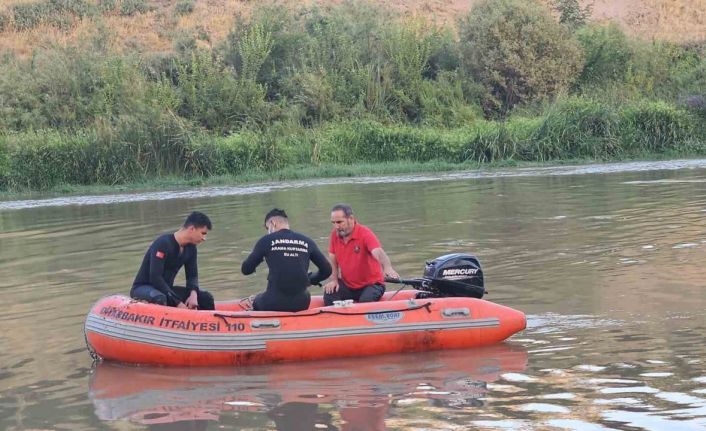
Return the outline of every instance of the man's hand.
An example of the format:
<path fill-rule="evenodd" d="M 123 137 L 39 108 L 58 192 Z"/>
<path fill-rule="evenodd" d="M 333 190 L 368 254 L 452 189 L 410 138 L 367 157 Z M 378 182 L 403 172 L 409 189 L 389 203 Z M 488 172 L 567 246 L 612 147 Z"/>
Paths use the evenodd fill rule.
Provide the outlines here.
<path fill-rule="evenodd" d="M 312 281 L 315 275 L 313 272 L 308 272 L 307 276 L 308 276 L 309 283 L 310 285 L 314 285 L 321 286 L 321 282 L 313 283 Z"/>
<path fill-rule="evenodd" d="M 335 277 L 334 279 L 328 282 L 323 286 L 324 290 L 324 292 L 330 294 L 335 292 L 338 291 L 339 286 L 338 281 Z"/>
<path fill-rule="evenodd" d="M 395 280 L 399 280 L 400 278 L 399 274 L 394 270 L 394 269 L 390 268 L 384 272 L 386 273 L 384 274 L 386 278 Z"/>
<path fill-rule="evenodd" d="M 189 308 L 182 302 L 178 302 L 176 306 L 177 308 L 181 308 L 184 309 Z"/>
<path fill-rule="evenodd" d="M 198 309 L 198 306 L 199 307 L 197 294 L 195 290 L 191 290 L 190 294 L 185 303 L 185 306 L 190 309 Z"/>

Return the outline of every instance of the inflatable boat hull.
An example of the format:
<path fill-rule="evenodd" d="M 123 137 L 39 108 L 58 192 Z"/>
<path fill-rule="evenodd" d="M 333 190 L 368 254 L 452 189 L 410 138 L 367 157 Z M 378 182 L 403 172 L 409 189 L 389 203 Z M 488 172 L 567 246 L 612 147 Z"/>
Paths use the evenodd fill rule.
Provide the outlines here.
<path fill-rule="evenodd" d="M 240 301 L 217 303 L 217 311 L 197 311 L 147 304 L 119 295 L 102 298 L 91 309 L 85 323 L 85 334 L 89 350 L 99 358 L 127 363 L 189 366 L 241 365 L 374 355 L 392 353 L 475 347 L 497 343 L 526 328 L 526 320 L 522 312 L 483 300 L 471 298 L 443 298 L 413 299 L 415 291 L 401 291 L 393 299 L 389 293 L 380 302 L 324 307 L 321 297 L 312 298 L 312 308 L 297 313 L 244 311 Z"/>

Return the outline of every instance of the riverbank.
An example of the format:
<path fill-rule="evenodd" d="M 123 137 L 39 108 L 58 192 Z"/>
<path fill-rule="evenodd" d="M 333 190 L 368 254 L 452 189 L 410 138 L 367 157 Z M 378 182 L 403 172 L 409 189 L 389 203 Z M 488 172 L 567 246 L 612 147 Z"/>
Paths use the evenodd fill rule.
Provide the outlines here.
<path fill-rule="evenodd" d="M 583 159 L 556 160 L 549 162 L 526 162 L 510 160 L 487 163 L 407 162 L 394 162 L 312 167 L 293 167 L 271 172 L 251 172 L 238 176 L 225 175 L 216 177 L 187 179 L 170 176 L 139 182 L 116 185 L 60 185 L 44 191 L 0 191 L 0 209 L 18 209 L 32 207 L 90 203 L 81 197 L 92 197 L 95 203 L 120 202 L 188 197 L 205 197 L 214 195 L 247 194 L 249 185 L 254 190 L 266 190 L 313 185 L 358 182 L 364 183 L 379 182 L 404 182 L 446 177 L 482 178 L 486 177 L 535 175 L 540 172 L 565 175 L 608 172 L 624 172 L 650 170 L 679 169 L 694 167 L 706 167 L 706 161 L 695 154 L 672 154 L 647 154 L 643 157 L 616 161 L 602 161 Z M 80 198 L 74 201 L 70 198 Z"/>

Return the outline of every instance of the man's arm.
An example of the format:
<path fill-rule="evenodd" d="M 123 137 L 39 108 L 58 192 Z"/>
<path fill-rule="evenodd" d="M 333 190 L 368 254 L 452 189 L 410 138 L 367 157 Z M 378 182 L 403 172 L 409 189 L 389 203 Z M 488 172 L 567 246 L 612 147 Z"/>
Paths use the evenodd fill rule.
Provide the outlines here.
<path fill-rule="evenodd" d="M 163 244 L 157 244 L 150 248 L 149 265 L 149 283 L 154 287 L 167 296 L 168 299 L 178 306 L 181 304 L 181 301 L 164 279 L 164 270 L 165 260 L 169 251 Z"/>
<path fill-rule="evenodd" d="M 326 279 L 330 276 L 332 272 L 332 268 L 330 262 L 324 256 L 321 252 L 316 244 L 312 241 L 310 241 L 310 258 L 313 263 L 318 267 L 318 271 L 310 276 L 310 280 L 311 284 L 317 284 Z"/>
<path fill-rule="evenodd" d="M 335 254 L 329 252 L 328 257 L 332 272 L 331 273 L 331 278 L 324 286 L 324 293 L 332 293 L 337 291 L 339 286 L 338 281 L 339 271 Z"/>
<path fill-rule="evenodd" d="M 189 297 L 186 299 L 185 304 L 189 309 L 198 309 L 199 305 L 198 302 L 198 292 L 199 288 L 198 275 L 197 254 L 197 250 L 195 246 L 193 246 L 193 253 L 185 263 L 186 288 L 190 290 Z"/>
<path fill-rule="evenodd" d="M 193 246 L 193 253 L 190 257 L 185 263 L 185 269 L 186 287 L 191 290 L 196 290 L 197 292 L 199 287 L 198 276 L 197 253 L 196 246 Z"/>
<path fill-rule="evenodd" d="M 253 273 L 258 265 L 263 261 L 265 254 L 268 250 L 267 244 L 269 240 L 267 237 L 262 237 L 256 244 L 253 250 L 249 256 L 243 262 L 241 266 L 241 271 L 244 275 L 248 275 Z"/>
<path fill-rule="evenodd" d="M 389 258 L 385 252 L 381 247 L 371 250 L 371 253 L 376 260 L 380 263 L 385 277 L 393 279 L 400 279 L 399 275 L 394 269 Z"/>

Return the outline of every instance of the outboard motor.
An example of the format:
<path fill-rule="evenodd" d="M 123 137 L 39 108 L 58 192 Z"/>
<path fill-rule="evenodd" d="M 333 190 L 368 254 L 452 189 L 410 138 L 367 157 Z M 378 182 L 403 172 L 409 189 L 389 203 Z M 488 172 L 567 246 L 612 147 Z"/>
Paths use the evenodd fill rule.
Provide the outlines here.
<path fill-rule="evenodd" d="M 485 294 L 483 272 L 479 260 L 473 255 L 462 253 L 455 253 L 442 256 L 426 263 L 424 274 L 423 278 L 428 281 L 426 291 L 433 293 L 433 297 L 468 297 L 481 298 Z"/>
<path fill-rule="evenodd" d="M 424 274 L 423 278 L 392 280 L 387 280 L 413 286 L 419 290 L 416 298 L 443 297 L 465 297 L 482 298 L 485 293 L 483 273 L 479 260 L 474 255 L 463 253 L 455 253 L 439 257 L 426 263 Z"/>

